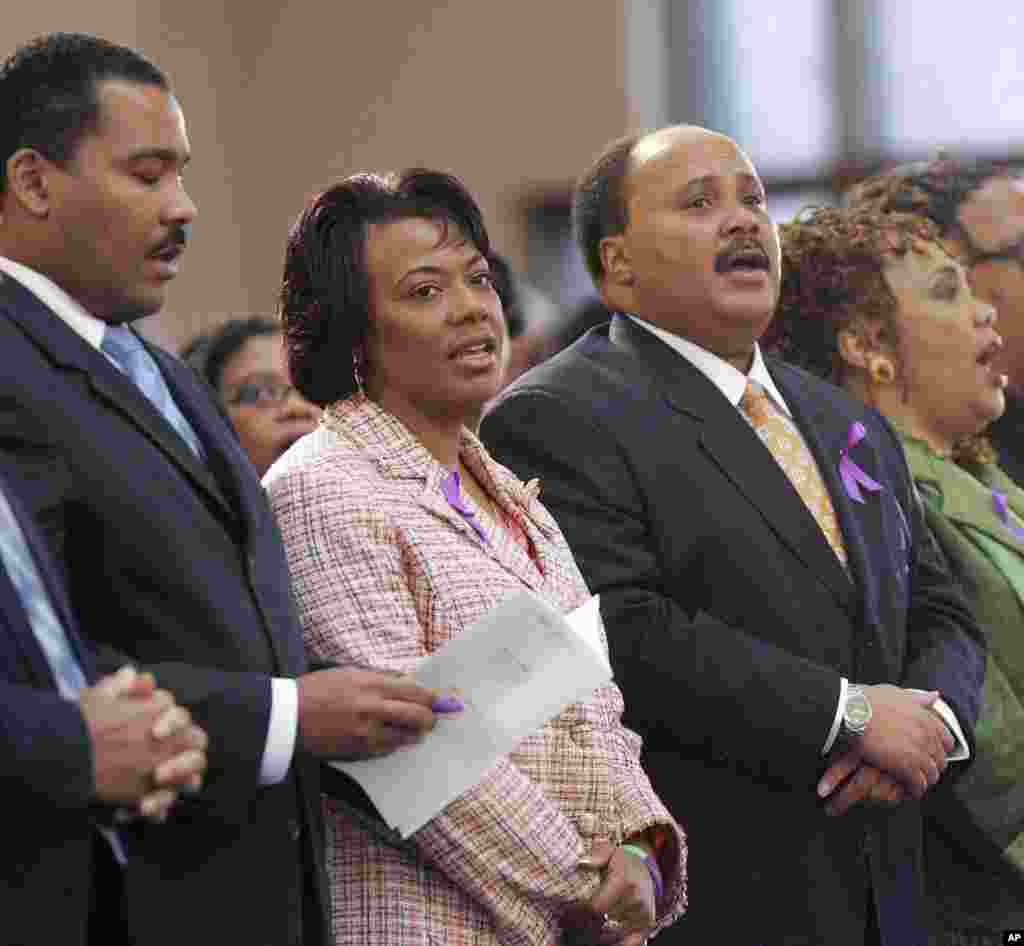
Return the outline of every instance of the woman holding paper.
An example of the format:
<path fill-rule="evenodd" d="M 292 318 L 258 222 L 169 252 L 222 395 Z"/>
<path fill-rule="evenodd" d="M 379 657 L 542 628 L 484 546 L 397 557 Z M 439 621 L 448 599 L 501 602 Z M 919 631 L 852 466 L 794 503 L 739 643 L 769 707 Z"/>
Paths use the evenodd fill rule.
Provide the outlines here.
<path fill-rule="evenodd" d="M 779 314 L 771 333 L 783 356 L 836 383 L 883 413 L 898 431 L 931 528 L 991 640 L 972 768 L 959 778 L 926 799 L 926 873 L 946 928 L 945 944 L 1002 942 L 1002 930 L 1024 924 L 1024 591 L 1024 494 L 996 465 L 994 451 L 979 434 L 1003 412 L 1006 378 L 996 366 L 1002 342 L 995 328 L 995 310 L 974 297 L 961 265 L 947 254 L 931 222 L 905 214 L 852 213 L 822 207 L 782 227 L 783 277 Z M 854 432 L 846 470 L 857 479 Z"/>
<path fill-rule="evenodd" d="M 465 424 L 499 390 L 507 341 L 501 306 L 488 269 L 489 242 L 479 209 L 456 178 L 420 169 L 389 176 L 355 175 L 310 201 L 289 234 L 281 302 L 292 381 L 305 397 L 326 408 L 319 428 L 292 447 L 264 477 L 284 538 L 307 646 L 317 658 L 404 673 L 516 593 L 529 588 L 563 613 L 582 605 L 590 597 L 558 527 L 537 500 L 538 484 L 523 484 L 492 460 Z M 459 796 L 413 834 L 409 846 L 393 845 L 326 800 L 337 944 L 515 944 L 543 946 L 570 939 L 637 946 L 685 909 L 685 840 L 639 766 L 640 739 L 621 725 L 622 699 L 617 687 L 608 684 L 573 704 L 496 762 L 477 785 Z"/>

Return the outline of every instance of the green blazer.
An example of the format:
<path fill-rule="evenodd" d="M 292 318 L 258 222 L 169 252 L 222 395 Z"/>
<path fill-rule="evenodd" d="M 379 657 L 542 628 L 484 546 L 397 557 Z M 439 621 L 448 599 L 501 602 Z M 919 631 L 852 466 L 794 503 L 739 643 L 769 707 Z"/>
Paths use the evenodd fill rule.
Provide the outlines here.
<path fill-rule="evenodd" d="M 909 467 L 924 501 L 927 522 L 972 605 L 979 625 L 988 634 L 990 647 L 974 759 L 966 772 L 930 793 L 925 805 L 927 875 L 944 923 L 953 928 L 979 927 L 1000 930 L 1024 922 L 1024 542 L 1000 519 L 993 501 L 993 488 L 1003 493 L 1020 526 L 1024 521 L 1024 492 L 995 465 L 966 469 L 935 455 L 921 441 L 902 437 Z"/>

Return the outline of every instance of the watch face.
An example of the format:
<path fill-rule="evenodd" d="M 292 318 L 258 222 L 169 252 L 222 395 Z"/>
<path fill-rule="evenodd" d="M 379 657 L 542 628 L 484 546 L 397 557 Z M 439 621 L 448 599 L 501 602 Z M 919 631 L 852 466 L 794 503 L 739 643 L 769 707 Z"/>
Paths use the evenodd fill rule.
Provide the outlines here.
<path fill-rule="evenodd" d="M 849 725 L 854 728 L 860 728 L 866 725 L 871 716 L 871 711 L 866 699 L 862 696 L 854 696 L 849 700 L 845 709 L 845 716 Z"/>

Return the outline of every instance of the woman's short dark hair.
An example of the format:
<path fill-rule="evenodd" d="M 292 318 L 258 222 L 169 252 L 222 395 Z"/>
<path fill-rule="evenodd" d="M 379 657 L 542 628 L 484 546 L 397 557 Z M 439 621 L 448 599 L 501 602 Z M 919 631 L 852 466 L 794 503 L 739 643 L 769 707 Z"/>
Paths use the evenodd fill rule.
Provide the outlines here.
<path fill-rule="evenodd" d="M 274 335 L 282 331 L 281 324 L 263 316 L 254 316 L 249 318 L 228 320 L 213 332 L 203 334 L 191 340 L 181 352 L 181 358 L 195 370 L 216 392 L 220 393 L 224 369 L 229 360 L 252 338 Z"/>
<path fill-rule="evenodd" d="M 58 165 L 67 164 L 74 156 L 82 138 L 97 128 L 100 116 L 97 84 L 103 81 L 118 80 L 156 86 L 165 91 L 169 88 L 167 80 L 161 71 L 136 51 L 87 34 L 55 33 L 38 38 L 20 47 L 0 65 L 0 194 L 6 190 L 6 165 L 9 158 L 21 148 L 33 149 Z"/>
<path fill-rule="evenodd" d="M 369 278 L 366 267 L 367 225 L 416 218 L 438 221 L 445 226 L 455 226 L 486 258 L 491 255 L 489 238 L 477 203 L 458 179 L 448 174 L 419 167 L 388 175 L 365 173 L 353 175 L 312 198 L 292 227 L 287 242 L 280 300 L 280 310 L 292 383 L 305 398 L 322 407 L 352 394 L 357 389 L 352 369 L 352 350 L 364 341 L 369 321 Z"/>

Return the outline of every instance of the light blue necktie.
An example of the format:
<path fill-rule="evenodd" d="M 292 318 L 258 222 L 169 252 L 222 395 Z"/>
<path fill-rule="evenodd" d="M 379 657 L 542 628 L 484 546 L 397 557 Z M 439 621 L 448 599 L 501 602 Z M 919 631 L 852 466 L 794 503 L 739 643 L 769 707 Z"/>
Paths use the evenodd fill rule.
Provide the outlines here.
<path fill-rule="evenodd" d="M 124 325 L 106 327 L 100 349 L 128 376 L 188 445 L 192 451 L 200 460 L 204 459 L 204 453 L 198 437 L 178 407 L 157 365 L 136 334 Z"/>
<path fill-rule="evenodd" d="M 56 613 L 22 529 L 2 489 L 0 489 L 0 556 L 28 618 L 30 626 L 42 649 L 52 670 L 62 697 L 74 701 L 82 689 L 87 686 L 87 681 L 64 628 Z"/>

